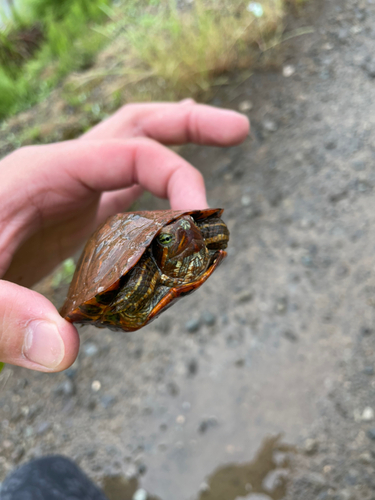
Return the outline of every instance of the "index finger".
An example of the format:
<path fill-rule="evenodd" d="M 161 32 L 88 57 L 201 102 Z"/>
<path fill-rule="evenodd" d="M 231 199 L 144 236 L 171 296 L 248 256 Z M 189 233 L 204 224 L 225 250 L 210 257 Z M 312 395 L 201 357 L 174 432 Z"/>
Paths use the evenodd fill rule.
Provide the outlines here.
<path fill-rule="evenodd" d="M 243 115 L 233 111 L 195 103 L 191 98 L 177 103 L 154 103 L 125 105 L 109 118 L 99 124 L 83 135 L 81 139 L 118 139 L 140 137 L 148 137 L 167 145 L 174 145 L 192 142 L 199 144 L 218 146 L 231 146 L 241 143 L 249 133 L 249 120 Z"/>

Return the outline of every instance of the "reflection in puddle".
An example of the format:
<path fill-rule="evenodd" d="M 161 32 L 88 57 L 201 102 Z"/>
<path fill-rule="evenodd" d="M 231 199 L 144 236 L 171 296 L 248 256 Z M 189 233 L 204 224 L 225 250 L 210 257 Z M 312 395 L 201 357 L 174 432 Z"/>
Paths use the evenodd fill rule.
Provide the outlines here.
<path fill-rule="evenodd" d="M 286 452 L 293 451 L 291 447 L 284 445 L 280 443 L 280 436 L 265 439 L 260 450 L 253 461 L 245 464 L 231 464 L 218 468 L 207 480 L 207 489 L 198 495 L 198 500 L 235 500 L 241 498 L 251 498 L 251 494 L 256 493 L 264 493 L 264 499 L 280 500 L 286 495 L 287 477 L 290 465 Z"/>
<path fill-rule="evenodd" d="M 195 500 L 234 500 L 247 499 L 280 500 L 286 495 L 287 480 L 290 469 L 290 465 L 287 452 L 295 451 L 293 447 L 280 443 L 280 435 L 264 440 L 260 449 L 254 460 L 245 464 L 230 464 L 219 468 L 208 477 Z M 109 500 L 139 500 L 162 500 L 157 497 L 144 493 L 136 478 L 128 480 L 120 476 L 104 478 L 103 489 Z"/>
<path fill-rule="evenodd" d="M 128 479 L 121 476 L 113 476 L 104 478 L 103 485 L 103 490 L 105 494 L 109 500 L 161 500 L 157 497 L 146 494 L 141 493 L 145 490 L 142 490 L 136 478 Z"/>

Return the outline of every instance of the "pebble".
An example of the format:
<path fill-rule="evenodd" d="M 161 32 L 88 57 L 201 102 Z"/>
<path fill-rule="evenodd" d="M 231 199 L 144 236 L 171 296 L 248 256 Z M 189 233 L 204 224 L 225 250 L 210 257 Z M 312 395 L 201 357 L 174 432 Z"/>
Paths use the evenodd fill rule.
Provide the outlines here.
<path fill-rule="evenodd" d="M 76 391 L 76 389 L 73 381 L 69 378 L 64 381 L 54 386 L 52 390 L 54 395 L 57 396 L 61 396 L 70 397 L 74 395 Z"/>
<path fill-rule="evenodd" d="M 366 407 L 363 411 L 362 415 L 361 417 L 362 421 L 370 421 L 374 419 L 374 412 L 373 408 L 369 407 Z"/>
<path fill-rule="evenodd" d="M 14 450 L 11 455 L 11 459 L 12 459 L 14 463 L 18 463 L 21 459 L 23 456 L 25 452 L 25 450 L 23 446 L 19 445 Z"/>
<path fill-rule="evenodd" d="M 309 438 L 305 440 L 304 446 L 304 450 L 307 455 L 311 455 L 315 454 L 318 450 L 319 446 L 319 444 L 318 440 L 310 438 Z"/>
<path fill-rule="evenodd" d="M 169 382 L 167 385 L 167 390 L 170 395 L 175 397 L 176 396 L 180 393 L 178 385 L 174 382 Z"/>
<path fill-rule="evenodd" d="M 248 100 L 244 100 L 239 104 L 238 109 L 240 112 L 245 113 L 250 111 L 253 109 L 253 105 L 252 101 Z"/>
<path fill-rule="evenodd" d="M 246 195 L 243 195 L 241 198 L 241 205 L 247 207 L 245 206 L 250 206 L 251 202 L 252 201 L 250 196 Z"/>
<path fill-rule="evenodd" d="M 370 428 L 367 432 L 367 436 L 372 440 L 375 440 L 375 428 Z"/>
<path fill-rule="evenodd" d="M 194 358 L 190 360 L 189 360 L 187 364 L 187 369 L 188 375 L 193 376 L 197 374 L 198 370 L 198 361 Z"/>
<path fill-rule="evenodd" d="M 361 335 L 365 336 L 369 336 L 373 333 L 373 329 L 369 327 L 365 326 L 362 326 L 360 331 Z"/>
<path fill-rule="evenodd" d="M 138 489 L 134 494 L 132 498 L 132 500 L 147 500 L 148 496 L 146 490 L 142 489 Z"/>
<path fill-rule="evenodd" d="M 111 407 L 116 403 L 117 399 L 115 396 L 107 394 L 108 395 L 103 395 L 100 400 L 101 403 L 104 408 L 107 409 Z"/>
<path fill-rule="evenodd" d="M 91 388 L 93 392 L 98 392 L 101 388 L 101 382 L 98 380 L 94 380 L 91 385 Z"/>
<path fill-rule="evenodd" d="M 371 464 L 373 460 L 372 461 L 372 456 L 370 452 L 363 452 L 359 457 L 359 461 L 364 464 L 366 465 Z"/>
<path fill-rule="evenodd" d="M 198 430 L 200 433 L 204 433 L 210 428 L 214 427 L 218 425 L 218 421 L 217 417 L 213 416 L 210 417 L 202 420 L 199 426 Z"/>
<path fill-rule="evenodd" d="M 126 479 L 130 480 L 136 478 L 138 475 L 138 468 L 133 464 L 132 463 L 126 471 L 125 470 L 125 475 Z"/>
<path fill-rule="evenodd" d="M 185 325 L 186 330 L 190 333 L 194 333 L 198 331 L 201 325 L 200 324 L 200 320 L 196 318 L 192 318 L 186 322 Z"/>
<path fill-rule="evenodd" d="M 176 423 L 181 425 L 184 424 L 186 419 L 184 415 L 179 415 L 178 417 L 177 415 L 176 422 Z"/>
<path fill-rule="evenodd" d="M 208 326 L 212 326 L 215 324 L 216 320 L 216 318 L 214 314 L 209 311 L 204 311 L 201 316 L 202 321 Z"/>
<path fill-rule="evenodd" d="M 374 375 L 374 367 L 369 365 L 370 366 L 365 366 L 363 370 L 363 373 L 370 376 Z"/>
<path fill-rule="evenodd" d="M 272 133 L 277 131 L 278 130 L 278 126 L 276 122 L 273 120 L 269 119 L 265 119 L 262 123 L 263 128 L 266 132 L 270 132 Z"/>
<path fill-rule="evenodd" d="M 291 342 L 293 342 L 293 343 L 298 341 L 298 337 L 293 331 L 288 329 L 289 330 L 284 331 L 284 337 Z"/>
<path fill-rule="evenodd" d="M 40 436 L 46 433 L 52 428 L 52 424 L 50 422 L 46 421 L 44 421 L 37 426 L 36 430 L 36 434 Z"/>
<path fill-rule="evenodd" d="M 235 298 L 236 302 L 240 303 L 244 303 L 249 302 L 253 299 L 253 292 L 252 292 L 248 290 L 244 290 L 240 292 L 235 296 Z"/>
<path fill-rule="evenodd" d="M 84 354 L 88 357 L 92 357 L 96 356 L 99 352 L 99 348 L 98 347 L 95 343 L 91 342 L 87 342 L 83 344 L 82 349 Z"/>
<path fill-rule="evenodd" d="M 262 485 L 263 489 L 270 493 L 281 487 L 286 481 L 286 479 L 289 473 L 288 469 L 276 469 L 269 472 L 263 480 Z"/>
<path fill-rule="evenodd" d="M 292 76 L 295 72 L 296 71 L 295 66 L 291 65 L 287 65 L 283 67 L 283 71 L 282 72 L 284 77 L 288 77 Z"/>
<path fill-rule="evenodd" d="M 374 77 L 375 79 L 375 60 L 371 60 L 365 64 L 364 68 L 368 76 L 373 79 Z"/>

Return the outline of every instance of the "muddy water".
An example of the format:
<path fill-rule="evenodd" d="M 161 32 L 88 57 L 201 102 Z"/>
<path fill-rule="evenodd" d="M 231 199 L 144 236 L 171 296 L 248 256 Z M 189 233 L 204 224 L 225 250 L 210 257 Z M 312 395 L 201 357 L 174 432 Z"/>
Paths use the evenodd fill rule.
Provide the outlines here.
<path fill-rule="evenodd" d="M 279 436 L 264 440 L 254 460 L 248 463 L 240 464 L 235 463 L 220 467 L 207 477 L 206 482 L 201 486 L 200 491 L 194 500 L 232 500 L 250 498 L 264 499 L 281 500 L 286 493 L 287 481 L 286 477 L 290 470 L 286 452 L 294 451 L 293 448 L 281 444 Z M 140 488 L 139 481 L 135 478 L 128 480 L 121 476 L 104 478 L 104 491 L 110 500 L 133 500 L 136 493 Z M 159 498 L 148 495 L 146 500 L 159 500 Z M 265 495 L 253 497 L 258 493 Z"/>

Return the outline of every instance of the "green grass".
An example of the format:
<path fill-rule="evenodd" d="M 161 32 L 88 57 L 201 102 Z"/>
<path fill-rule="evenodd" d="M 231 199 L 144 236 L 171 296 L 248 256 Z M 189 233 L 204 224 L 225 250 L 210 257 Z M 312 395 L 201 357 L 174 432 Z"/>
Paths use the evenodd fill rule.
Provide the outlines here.
<path fill-rule="evenodd" d="M 251 65 L 259 50 L 265 50 L 282 23 L 285 4 L 282 0 L 263 0 L 259 3 L 262 7 L 262 15 L 258 17 L 248 10 L 249 2 L 241 0 L 195 0 L 193 7 L 185 12 L 178 11 L 174 6 L 174 2 L 165 2 L 158 12 L 143 16 L 135 27 L 128 32 L 129 43 L 137 57 L 157 76 L 175 88 L 180 87 L 182 91 L 194 92 L 197 87 L 204 89 L 210 86 L 212 77 L 222 74 L 231 70 Z"/>
<path fill-rule="evenodd" d="M 219 76 L 236 69 L 251 68 L 260 56 L 283 41 L 283 22 L 285 13 L 290 6 L 298 7 L 304 0 L 262 0 L 255 2 L 240 0 L 197 0 L 179 9 L 176 0 L 122 0 L 113 7 L 110 0 L 26 0 L 26 5 L 22 13 L 14 12 L 13 21 L 0 36 L 0 119 L 26 109 L 44 98 L 71 72 L 82 72 L 77 77 L 75 86 L 64 86 L 64 99 L 75 102 L 77 95 L 100 86 L 106 77 L 118 78 L 119 86 L 113 90 L 113 106 L 125 101 L 167 98 L 174 99 L 189 95 L 194 96 L 216 84 Z M 93 73 L 85 72 L 93 63 L 98 52 L 106 45 L 121 39 L 123 49 L 116 56 L 117 64 L 115 68 L 101 68 Z M 25 37 L 30 40 L 30 33 L 38 37 L 34 44 L 25 45 Z"/>
<path fill-rule="evenodd" d="M 45 97 L 54 86 L 67 74 L 73 71 L 87 68 L 92 63 L 97 52 L 108 40 L 102 32 L 95 31 L 96 24 L 109 18 L 105 12 L 110 0 L 67 0 L 63 1 L 49 0 L 29 0 L 21 13 L 16 14 L 0 37 L 0 117 L 12 114 L 31 105 Z M 41 35 L 37 45 L 33 47 L 32 53 L 28 53 L 29 35 L 26 43 L 21 33 L 29 34 L 36 26 L 40 26 Z"/>

